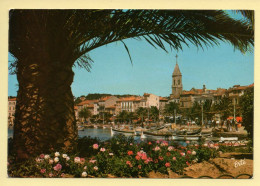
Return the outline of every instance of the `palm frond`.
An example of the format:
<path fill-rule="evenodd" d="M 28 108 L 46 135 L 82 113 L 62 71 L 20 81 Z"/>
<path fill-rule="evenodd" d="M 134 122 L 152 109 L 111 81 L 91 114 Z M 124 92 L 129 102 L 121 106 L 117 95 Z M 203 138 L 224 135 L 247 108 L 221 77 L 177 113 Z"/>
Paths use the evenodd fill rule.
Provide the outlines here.
<path fill-rule="evenodd" d="M 47 42 L 51 47 L 48 52 L 52 56 L 60 56 L 61 62 L 68 58 L 71 64 L 75 62 L 83 67 L 90 69 L 88 65 L 84 66 L 83 63 L 93 63 L 89 59 L 83 56 L 92 50 L 101 46 L 131 38 L 139 40 L 144 40 L 154 47 L 159 48 L 167 52 L 167 45 L 173 50 L 183 50 L 184 45 L 188 46 L 194 45 L 198 48 L 205 48 L 220 45 L 221 41 L 229 43 L 242 52 L 251 51 L 254 45 L 254 30 L 252 25 L 246 21 L 232 19 L 229 15 L 220 10 L 123 10 L 20 10 L 10 11 L 9 51 L 16 56 L 22 56 L 31 55 L 27 51 L 23 51 L 21 45 L 31 45 L 36 50 L 42 50 L 41 46 Z M 248 17 L 253 17 L 252 11 L 243 11 L 242 14 Z M 126 49 L 132 64 L 131 56 L 127 46 L 124 42 L 123 44 Z M 47 37 L 36 38 L 40 34 Z"/>

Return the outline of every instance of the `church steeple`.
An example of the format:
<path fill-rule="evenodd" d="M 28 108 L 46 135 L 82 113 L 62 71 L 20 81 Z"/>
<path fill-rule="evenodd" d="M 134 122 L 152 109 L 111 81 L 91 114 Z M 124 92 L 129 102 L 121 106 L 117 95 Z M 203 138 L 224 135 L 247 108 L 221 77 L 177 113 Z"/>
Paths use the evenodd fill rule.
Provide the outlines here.
<path fill-rule="evenodd" d="M 177 99 L 179 98 L 181 93 L 182 93 L 182 74 L 181 74 L 177 59 L 178 57 L 177 53 L 176 56 L 176 63 L 172 76 L 172 94 L 169 96 L 173 99 Z"/>

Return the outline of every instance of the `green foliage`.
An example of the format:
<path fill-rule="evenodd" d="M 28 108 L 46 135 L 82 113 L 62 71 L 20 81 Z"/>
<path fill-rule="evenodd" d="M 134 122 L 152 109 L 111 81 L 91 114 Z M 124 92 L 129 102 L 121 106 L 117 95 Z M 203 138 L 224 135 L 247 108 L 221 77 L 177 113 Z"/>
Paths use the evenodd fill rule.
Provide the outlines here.
<path fill-rule="evenodd" d="M 85 120 L 90 117 L 91 117 L 91 113 L 87 108 L 83 108 L 83 109 L 79 111 L 79 116 L 80 118 L 84 118 Z"/>
<path fill-rule="evenodd" d="M 156 106 L 152 106 L 150 109 L 150 118 L 154 121 L 158 121 L 159 117 L 159 111 L 157 107 Z"/>
<path fill-rule="evenodd" d="M 85 98 L 88 100 L 94 100 L 102 98 L 102 97 L 111 96 L 111 94 L 104 94 L 98 93 L 94 93 L 92 94 L 88 94 Z"/>
<path fill-rule="evenodd" d="M 170 102 L 170 103 L 165 105 L 164 113 L 167 115 L 173 116 L 174 118 L 174 110 L 176 110 L 176 115 L 179 111 L 179 105 L 178 104 L 174 102 Z"/>
<path fill-rule="evenodd" d="M 253 139 L 253 135 L 254 117 L 254 88 L 250 88 L 250 89 L 244 92 L 246 93 L 242 96 L 241 101 L 241 107 L 243 119 L 242 123 L 245 128 L 245 131 L 246 129 L 248 133 L 248 137 L 251 139 Z"/>

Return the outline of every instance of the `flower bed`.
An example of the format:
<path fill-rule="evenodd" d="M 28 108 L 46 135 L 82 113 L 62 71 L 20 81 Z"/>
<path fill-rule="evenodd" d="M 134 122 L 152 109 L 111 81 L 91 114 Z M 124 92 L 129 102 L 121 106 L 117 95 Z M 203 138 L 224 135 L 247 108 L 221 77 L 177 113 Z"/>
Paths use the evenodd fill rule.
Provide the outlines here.
<path fill-rule="evenodd" d="M 113 175 L 117 177 L 145 177 L 152 171 L 168 174 L 169 170 L 178 174 L 183 174 L 184 168 L 192 164 L 217 157 L 222 146 L 226 148 L 226 145 L 222 144 L 209 144 L 205 143 L 197 144 L 192 144 L 188 141 L 183 146 L 175 142 L 162 141 L 153 141 L 137 143 L 131 138 L 127 138 L 123 136 L 117 136 L 106 142 L 101 142 L 97 140 L 84 143 L 82 144 L 88 144 L 88 146 L 81 147 L 78 153 L 68 155 L 64 152 L 53 152 L 49 154 L 41 154 L 34 159 L 29 160 L 21 165 L 15 164 L 11 158 L 8 167 L 8 172 L 10 177 L 106 177 L 109 175 Z M 233 145 L 229 143 L 228 147 L 233 147 Z"/>

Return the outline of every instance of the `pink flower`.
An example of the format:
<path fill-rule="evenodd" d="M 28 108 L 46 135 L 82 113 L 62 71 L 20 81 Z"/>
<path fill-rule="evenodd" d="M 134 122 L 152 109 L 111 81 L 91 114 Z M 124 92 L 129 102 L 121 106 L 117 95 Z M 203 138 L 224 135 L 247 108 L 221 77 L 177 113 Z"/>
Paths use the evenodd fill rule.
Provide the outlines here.
<path fill-rule="evenodd" d="M 157 151 L 161 150 L 160 149 L 159 145 L 158 147 L 157 145 L 154 150 Z"/>
<path fill-rule="evenodd" d="M 44 159 L 45 155 L 44 154 L 40 154 L 40 158 L 43 159 Z"/>
<path fill-rule="evenodd" d="M 174 149 L 174 147 L 173 146 L 169 146 L 168 149 L 168 151 L 173 151 Z"/>
<path fill-rule="evenodd" d="M 132 146 L 134 144 L 130 143 L 129 145 Z"/>
<path fill-rule="evenodd" d="M 183 152 L 180 153 L 181 156 L 185 156 L 185 153 Z"/>
<path fill-rule="evenodd" d="M 189 142 L 191 141 L 186 141 L 187 144 L 191 143 Z"/>
<path fill-rule="evenodd" d="M 176 161 L 176 157 L 171 158 L 175 161 Z"/>
<path fill-rule="evenodd" d="M 80 158 L 80 162 L 83 163 L 85 162 L 85 158 Z"/>
<path fill-rule="evenodd" d="M 132 155 L 133 155 L 133 151 L 129 151 L 127 152 L 129 156 Z"/>
<path fill-rule="evenodd" d="M 105 152 L 107 150 L 104 148 L 100 148 L 101 153 L 102 152 Z"/>
<path fill-rule="evenodd" d="M 160 158 L 158 159 L 162 161 L 164 158 L 161 156 L 157 157 Z"/>
<path fill-rule="evenodd" d="M 62 172 L 61 177 L 64 177 L 66 175 L 63 173 Z"/>
<path fill-rule="evenodd" d="M 169 162 L 165 163 L 166 168 L 167 167 L 170 167 L 171 166 Z"/>
<path fill-rule="evenodd" d="M 75 163 L 80 163 L 80 157 L 75 157 L 74 160 Z"/>
<path fill-rule="evenodd" d="M 98 149 L 99 145 L 98 147 L 98 144 L 93 144 L 93 149 Z"/>
<path fill-rule="evenodd" d="M 189 150 L 188 149 L 187 154 L 191 154 L 191 151 Z"/>
<path fill-rule="evenodd" d="M 46 169 L 41 169 L 40 171 L 43 175 L 46 171 Z"/>
<path fill-rule="evenodd" d="M 152 143 L 150 142 L 148 142 L 148 145 L 152 145 Z"/>
<path fill-rule="evenodd" d="M 190 165 L 191 164 L 187 161 L 186 163 L 188 167 Z"/>
<path fill-rule="evenodd" d="M 49 173 L 49 177 L 53 177 L 53 174 L 51 173 Z"/>
<path fill-rule="evenodd" d="M 138 156 L 135 156 L 136 161 L 137 160 L 140 160 L 140 156 L 136 155 Z"/>
<path fill-rule="evenodd" d="M 89 162 L 94 164 L 96 161 L 97 160 L 90 160 Z"/>
<path fill-rule="evenodd" d="M 56 171 L 60 171 L 62 169 L 62 165 L 58 163 L 57 165 L 52 168 Z"/>
<path fill-rule="evenodd" d="M 168 142 L 164 141 L 161 143 L 161 146 L 168 146 Z"/>
<path fill-rule="evenodd" d="M 143 153 L 141 157 L 142 160 L 146 160 L 147 158 L 147 157 L 146 153 Z"/>

